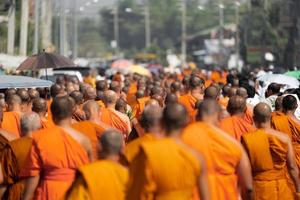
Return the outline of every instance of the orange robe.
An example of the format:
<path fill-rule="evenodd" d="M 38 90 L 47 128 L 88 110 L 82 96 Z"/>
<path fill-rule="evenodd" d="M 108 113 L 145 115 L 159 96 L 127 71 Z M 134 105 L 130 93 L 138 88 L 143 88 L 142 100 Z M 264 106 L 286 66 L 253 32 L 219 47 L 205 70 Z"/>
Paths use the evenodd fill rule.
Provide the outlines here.
<path fill-rule="evenodd" d="M 244 133 L 247 133 L 255 130 L 255 127 L 254 127 L 243 118 L 245 117 L 235 116 L 230 116 L 232 117 L 228 117 L 222 120 L 221 119 L 220 128 L 229 134 L 234 138 L 239 141 L 240 141 L 241 137 Z"/>
<path fill-rule="evenodd" d="M 55 125 L 52 120 L 45 119 L 41 119 L 41 124 L 42 128 L 49 128 L 55 126 Z"/>
<path fill-rule="evenodd" d="M 32 135 L 33 140 L 31 149 L 23 167 L 20 173 L 20 177 L 30 177 L 40 175 L 40 179 L 38 187 L 37 187 L 34 195 L 34 199 L 50 199 L 52 200 L 61 199 L 69 188 L 74 180 L 76 171 L 79 167 L 89 162 L 87 153 L 80 144 L 67 133 L 63 131 L 60 127 L 56 126 L 51 128 L 39 130 Z"/>
<path fill-rule="evenodd" d="M 157 139 L 156 138 L 152 133 L 147 133 L 142 136 L 134 140 L 127 144 L 125 148 L 124 155 L 125 156 L 128 163 L 130 164 L 135 157 L 138 153 L 141 145 L 142 144 L 149 141 L 153 141 Z"/>
<path fill-rule="evenodd" d="M 7 187 L 7 188 L 4 194 L 3 199 L 12 200 L 21 199 L 23 193 L 24 187 L 24 183 L 23 181 L 19 179 L 19 175 L 20 169 L 22 169 L 26 160 L 32 144 L 32 139 L 29 137 L 23 137 L 16 140 L 11 141 L 7 147 L 3 150 L 3 154 L 1 158 L 1 163 L 2 171 L 4 179 L 4 182 Z"/>
<path fill-rule="evenodd" d="M 224 97 L 220 98 L 218 102 L 219 104 L 220 105 L 224 108 L 226 108 L 228 104 L 229 100 L 229 97 Z"/>
<path fill-rule="evenodd" d="M 101 117 L 101 121 L 106 124 L 118 130 L 123 134 L 126 139 L 131 130 L 129 118 L 124 114 L 117 111 L 109 108 L 106 108 L 102 110 Z"/>
<path fill-rule="evenodd" d="M 97 103 L 99 105 L 100 109 L 106 108 L 105 107 L 105 105 L 102 100 L 98 100 Z"/>
<path fill-rule="evenodd" d="M 4 112 L 3 115 L 2 129 L 19 137 L 21 136 L 20 123 L 20 113 L 11 111 L 12 112 Z"/>
<path fill-rule="evenodd" d="M 106 200 L 125 200 L 126 185 L 128 180 L 128 170 L 119 164 L 112 161 L 106 160 L 101 160 L 85 166 L 79 168 L 77 177 L 74 183 L 68 192 L 65 199 L 69 200 L 78 199 L 83 199 Z"/>
<path fill-rule="evenodd" d="M 185 106 L 188 112 L 189 116 L 189 122 L 191 123 L 196 121 L 197 109 L 196 110 L 195 105 L 197 101 L 197 100 L 194 96 L 189 93 L 190 94 L 187 94 L 180 96 L 179 100 L 179 104 L 180 103 Z"/>
<path fill-rule="evenodd" d="M 136 102 L 136 95 L 135 97 L 137 90 L 137 82 L 132 82 L 134 83 L 131 83 L 128 91 L 127 98 L 127 103 L 133 108 L 135 106 Z"/>
<path fill-rule="evenodd" d="M 145 107 L 145 104 L 148 103 L 146 102 L 150 100 L 150 97 L 144 97 L 137 99 L 137 101 L 134 107 L 133 108 L 133 117 L 138 118 L 136 119 L 140 119 L 140 118 Z"/>
<path fill-rule="evenodd" d="M 179 144 L 174 138 L 166 138 L 164 139 L 148 142 L 141 145 L 141 150 L 132 162 L 129 169 L 130 171 L 129 181 L 127 195 L 128 200 L 150 199 L 169 200 L 189 200 L 193 198 L 193 192 L 197 185 L 197 181 L 199 178 L 201 171 L 201 164 L 197 157 L 186 148 L 183 144 Z"/>
<path fill-rule="evenodd" d="M 85 115 L 84 111 L 83 111 L 79 109 L 78 109 L 73 113 L 72 118 L 72 119 L 78 122 L 86 120 L 85 119 Z"/>
<path fill-rule="evenodd" d="M 72 124 L 72 128 L 74 128 L 74 129 L 88 137 L 91 142 L 92 145 L 94 158 L 97 159 L 98 157 L 98 152 L 99 148 L 98 143 L 98 135 L 100 138 L 100 136 L 104 131 L 104 129 L 96 124 L 92 122 L 88 121 L 82 121 L 80 122 L 79 122 Z"/>
<path fill-rule="evenodd" d="M 47 114 L 47 119 L 52 121 L 52 117 L 51 106 L 53 100 L 52 99 L 48 99 L 50 100 L 47 100 L 47 109 L 48 107 Z"/>
<path fill-rule="evenodd" d="M 299 169 L 300 167 L 300 124 L 299 124 L 288 116 L 283 113 L 279 112 L 274 113 L 272 116 L 271 124 L 274 129 L 279 131 L 280 132 L 287 134 L 290 138 L 292 142 L 293 147 L 296 159 L 296 162 Z"/>
<path fill-rule="evenodd" d="M 236 170 L 241 158 L 242 152 L 241 148 L 238 146 L 237 142 L 221 130 L 217 128 L 207 124 L 203 122 L 197 122 L 190 125 L 183 131 L 182 137 L 184 142 L 195 150 L 202 155 L 205 161 L 207 170 L 208 184 L 211 191 L 211 200 L 219 200 L 223 199 L 234 200 L 238 200 L 239 195 L 238 188 L 238 180 Z"/>
<path fill-rule="evenodd" d="M 294 199 L 292 190 L 290 189 L 287 177 L 286 176 L 286 164 L 287 158 L 288 148 L 287 144 L 282 142 L 275 136 L 271 135 L 267 133 L 262 129 L 257 130 L 257 131 L 242 135 L 242 142 L 247 150 L 249 157 L 251 165 L 253 177 L 253 187 L 254 191 L 253 198 L 255 200 L 263 200 L 268 199 L 272 200 L 289 199 Z"/>

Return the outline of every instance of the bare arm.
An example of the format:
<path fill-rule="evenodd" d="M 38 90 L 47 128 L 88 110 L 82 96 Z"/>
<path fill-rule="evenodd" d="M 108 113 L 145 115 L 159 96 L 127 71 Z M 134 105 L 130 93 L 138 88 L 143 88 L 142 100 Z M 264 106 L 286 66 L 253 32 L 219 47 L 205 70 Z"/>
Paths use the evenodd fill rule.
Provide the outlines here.
<path fill-rule="evenodd" d="M 40 176 L 38 175 L 39 176 L 30 177 L 25 180 L 25 188 L 23 193 L 22 200 L 31 200 L 33 198 L 34 194 L 35 191 L 39 182 Z"/>
<path fill-rule="evenodd" d="M 242 147 L 242 154 L 241 159 L 238 165 L 237 172 L 239 180 L 239 182 L 241 185 L 243 189 L 244 192 L 245 190 L 244 198 L 247 200 L 251 200 L 252 198 L 252 192 L 253 188 L 252 179 L 251 166 L 247 155 L 244 149 Z"/>
<path fill-rule="evenodd" d="M 293 181 L 295 186 L 296 192 L 300 192 L 300 186 L 299 171 L 295 161 L 295 157 L 294 152 L 290 139 L 288 141 L 288 148 L 287 161 L 287 165 L 289 173 Z"/>
<path fill-rule="evenodd" d="M 206 171 L 206 167 L 205 163 L 203 159 L 201 159 L 201 167 L 202 165 L 201 171 L 198 182 L 198 188 L 200 196 L 200 199 L 203 200 L 209 200 L 210 198 L 210 193 L 208 185 L 207 175 Z"/>

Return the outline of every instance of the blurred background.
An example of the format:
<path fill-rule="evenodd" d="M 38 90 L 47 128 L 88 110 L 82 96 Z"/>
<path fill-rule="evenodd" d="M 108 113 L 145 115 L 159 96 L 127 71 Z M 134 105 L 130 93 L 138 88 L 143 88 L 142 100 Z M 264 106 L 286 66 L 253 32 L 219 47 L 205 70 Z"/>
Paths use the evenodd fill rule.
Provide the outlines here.
<path fill-rule="evenodd" d="M 265 66 L 281 70 L 295 69 L 300 66 L 300 0 L 294 0 L 0 0 L 0 60 L 10 59 L 11 63 L 5 66 L 13 67 L 13 60 L 22 60 L 24 56 L 40 52 L 44 49 L 49 52 L 56 52 L 71 58 L 80 66 L 93 65 L 104 68 L 108 67 L 112 61 L 122 58 L 128 58 L 140 63 L 159 63 L 165 66 L 181 66 L 191 61 L 204 68 L 246 68 L 251 69 L 256 67 Z"/>

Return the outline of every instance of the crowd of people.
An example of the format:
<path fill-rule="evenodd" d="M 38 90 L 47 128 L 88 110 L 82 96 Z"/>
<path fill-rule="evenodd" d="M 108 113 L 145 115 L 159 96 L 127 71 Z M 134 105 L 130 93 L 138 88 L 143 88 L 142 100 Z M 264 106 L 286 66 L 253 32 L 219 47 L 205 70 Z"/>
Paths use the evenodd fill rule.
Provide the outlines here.
<path fill-rule="evenodd" d="M 8 88 L 0 94 L 0 195 L 2 199 L 18 200 L 43 199 L 53 200 L 57 199 L 154 200 L 189 200 L 193 199 L 210 200 L 281 200 L 300 199 L 300 119 L 296 112 L 299 107 L 300 87 L 283 91 L 283 85 L 272 83 L 267 87 L 264 94 L 259 93 L 260 84 L 253 75 L 249 76 L 233 73 L 222 74 L 215 71 L 208 76 L 203 74 L 198 69 L 181 74 L 161 73 L 148 77 L 136 74 L 122 75 L 118 73 L 110 79 L 93 82 L 89 79 L 83 84 L 67 76 L 60 76 L 50 88 L 20 89 Z"/>

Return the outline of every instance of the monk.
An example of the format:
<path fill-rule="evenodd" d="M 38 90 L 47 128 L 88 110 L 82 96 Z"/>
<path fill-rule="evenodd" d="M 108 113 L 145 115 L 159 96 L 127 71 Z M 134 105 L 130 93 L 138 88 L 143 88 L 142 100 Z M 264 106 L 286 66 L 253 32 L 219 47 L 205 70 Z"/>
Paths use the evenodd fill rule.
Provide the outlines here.
<path fill-rule="evenodd" d="M 181 200 L 189 200 L 197 196 L 197 193 L 201 198 L 201 200 L 206 200 L 210 199 L 209 190 L 207 186 L 206 172 L 203 160 L 199 155 L 184 144 L 180 138 L 182 130 L 186 125 L 188 121 L 188 114 L 184 106 L 180 104 L 170 104 L 165 107 L 163 113 L 162 124 L 165 130 L 166 138 L 158 140 L 146 142 L 141 145 L 139 152 L 130 165 L 130 174 L 127 197 L 128 200 L 139 199 Z"/>
<path fill-rule="evenodd" d="M 109 127 L 99 120 L 99 116 L 101 116 L 101 111 L 99 106 L 96 102 L 92 100 L 88 100 L 83 106 L 83 110 L 85 113 L 87 117 L 85 121 L 83 121 L 77 122 L 72 124 L 72 128 L 73 128 L 79 132 L 84 134 L 90 141 L 92 145 L 94 158 L 97 159 L 98 155 L 99 146 L 98 145 L 98 137 L 100 137 L 107 128 Z"/>
<path fill-rule="evenodd" d="M 161 122 L 162 115 L 162 111 L 161 107 L 157 104 L 156 105 L 150 104 L 145 107 L 140 120 L 141 127 L 144 129 L 144 134 L 138 138 L 127 144 L 124 154 L 126 158 L 128 163 L 130 164 L 139 151 L 140 145 L 144 143 L 144 142 L 156 140 L 158 138 L 162 137 L 160 133 L 162 131 L 160 122 Z"/>
<path fill-rule="evenodd" d="M 15 135 L 18 137 L 22 136 L 21 135 L 20 128 L 20 119 L 22 112 L 21 104 L 22 102 L 21 98 L 17 95 L 16 94 L 9 96 L 7 99 L 7 112 L 4 112 L 3 114 L 3 118 L 2 129 Z"/>
<path fill-rule="evenodd" d="M 221 96 L 218 102 L 222 107 L 222 108 L 226 108 L 228 104 L 229 99 L 228 95 L 230 88 L 230 86 L 229 85 L 225 85 L 222 89 L 222 98 Z"/>
<path fill-rule="evenodd" d="M 296 118 L 294 114 L 298 106 L 297 103 L 297 99 L 292 95 L 288 95 L 282 98 L 282 107 L 283 111 L 282 113 L 278 113 L 277 116 L 272 115 L 272 122 L 271 120 L 272 127 L 276 130 L 286 134 L 290 137 L 294 150 L 296 158 L 296 162 L 299 169 L 300 167 L 300 121 Z"/>
<path fill-rule="evenodd" d="M 188 112 L 189 116 L 189 122 L 191 123 L 195 121 L 196 119 L 197 109 L 196 111 L 195 105 L 198 100 L 202 100 L 203 98 L 203 92 L 205 81 L 199 77 L 197 76 L 191 76 L 189 82 L 190 91 L 186 94 L 181 96 L 179 99 L 179 103 L 180 103 L 185 106 Z"/>
<path fill-rule="evenodd" d="M 255 130 L 255 129 L 249 122 L 245 120 L 245 115 L 247 108 L 246 104 L 246 100 L 242 97 L 238 96 L 234 96 L 232 97 L 231 97 L 228 103 L 227 110 L 228 112 L 231 116 L 221 120 L 220 126 L 222 130 L 226 132 L 238 141 L 240 141 L 241 137 L 244 133 L 250 132 Z"/>
<path fill-rule="evenodd" d="M 29 89 L 28 92 L 29 96 L 31 101 L 35 99 L 40 97 L 40 95 L 37 89 Z"/>
<path fill-rule="evenodd" d="M 252 183 L 251 170 L 248 158 L 246 153 L 238 142 L 229 136 L 229 135 L 218 128 L 219 120 L 219 116 L 221 112 L 221 108 L 218 104 L 216 100 L 208 99 L 210 100 L 205 100 L 199 104 L 198 109 L 197 122 L 188 126 L 184 131 L 182 137 L 184 142 L 203 156 L 207 167 L 208 183 L 211 190 L 211 200 L 227 199 L 234 200 L 238 200 L 240 195 L 238 188 L 239 182 L 245 192 L 245 199 L 250 199 L 251 197 Z"/>
<path fill-rule="evenodd" d="M 93 162 L 93 157 L 91 144 L 88 138 L 71 128 L 73 105 L 71 98 L 66 96 L 58 96 L 53 101 L 51 105 L 51 111 L 53 114 L 53 120 L 56 126 L 49 128 L 40 130 L 32 134 L 32 145 L 28 156 L 20 173 L 20 177 L 25 178 L 25 186 L 23 200 L 36 199 L 61 199 L 67 190 L 68 190 L 75 178 L 76 169 L 92 160 Z"/>
<path fill-rule="evenodd" d="M 58 84 L 53 84 L 50 88 L 50 94 L 51 98 L 47 100 L 47 107 L 50 108 L 52 102 L 55 97 L 64 93 L 64 90 L 62 86 Z M 52 116 L 51 109 L 48 109 L 47 115 L 47 119 L 50 120 L 52 120 Z"/>
<path fill-rule="evenodd" d="M 170 94 L 166 94 L 168 95 L 166 96 L 164 104 L 166 105 L 169 104 L 178 103 L 178 99 L 177 95 L 176 95 L 172 93 L 168 93 Z"/>
<path fill-rule="evenodd" d="M 75 104 L 72 119 L 73 117 L 73 120 L 77 122 L 82 121 L 86 120 L 85 119 L 85 115 L 83 111 L 82 110 L 82 105 L 84 101 L 82 93 L 78 91 L 73 91 L 70 95 L 70 96 L 74 101 Z"/>
<path fill-rule="evenodd" d="M 33 112 L 29 112 L 22 115 L 21 120 L 21 130 L 23 137 L 15 140 L 10 141 L 8 145 L 4 148 L 2 152 L 1 163 L 1 171 L 3 179 L 1 185 L 6 187 L 6 191 L 2 197 L 2 199 L 6 199 L 10 200 L 21 199 L 24 186 L 24 182 L 19 178 L 19 174 L 20 170 L 24 167 L 24 163 L 30 150 L 32 144 L 32 140 L 31 138 L 32 132 L 37 130 L 41 128 L 39 115 Z"/>
<path fill-rule="evenodd" d="M 125 198 L 126 185 L 128 180 L 128 170 L 118 163 L 122 151 L 123 143 L 123 138 L 120 133 L 119 133 L 114 130 L 110 130 L 103 133 L 99 141 L 99 145 L 101 148 L 99 152 L 99 156 L 100 160 L 88 165 L 79 168 L 76 179 L 72 186 L 68 192 L 65 199 L 96 199 L 119 200 L 124 200 Z"/>
<path fill-rule="evenodd" d="M 204 91 L 204 99 L 210 99 L 219 100 L 219 89 L 214 86 L 211 86 L 207 87 Z"/>
<path fill-rule="evenodd" d="M 171 93 L 177 96 L 177 98 L 180 98 L 181 94 L 181 89 L 182 85 L 181 82 L 177 81 L 176 81 L 172 83 L 171 82 L 170 91 Z"/>
<path fill-rule="evenodd" d="M 19 89 L 17 90 L 17 94 L 21 99 L 21 110 L 22 112 L 26 112 L 31 111 L 30 102 L 30 97 L 28 91 L 25 89 Z"/>
<path fill-rule="evenodd" d="M 33 100 L 32 105 L 32 111 L 38 114 L 40 119 L 40 123 L 43 129 L 44 128 L 49 128 L 54 126 L 54 124 L 52 120 L 47 119 L 47 117 L 46 117 L 48 109 L 46 100 L 45 100 L 42 98 L 37 98 Z"/>
<path fill-rule="evenodd" d="M 138 119 L 139 119 L 144 109 L 145 105 L 145 104 L 150 98 L 149 96 L 145 96 L 143 90 L 138 90 L 137 94 L 136 94 L 137 96 L 136 103 L 133 108 L 133 117 L 137 118 Z M 143 96 L 141 97 L 139 99 L 139 96 Z M 141 95 L 142 94 L 144 95 Z"/>
<path fill-rule="evenodd" d="M 253 197 L 254 200 L 258 200 L 262 199 L 266 200 L 285 199 L 294 199 L 293 192 L 289 186 L 286 174 L 286 168 L 287 168 L 291 178 L 293 180 L 297 194 L 297 200 L 300 196 L 300 185 L 299 172 L 295 160 L 292 144 L 288 136 L 272 129 L 270 124 L 271 114 L 272 111 L 269 105 L 265 103 L 258 103 L 254 109 L 254 118 L 255 124 L 258 130 L 242 135 L 242 142 L 248 153 L 252 168 L 254 193 Z"/>
<path fill-rule="evenodd" d="M 105 107 L 102 111 L 102 113 L 100 117 L 101 121 L 114 128 L 118 130 L 123 134 L 124 138 L 127 138 L 129 134 L 131 131 L 131 125 L 128 116 L 116 110 L 115 107 L 117 100 L 117 95 L 114 91 L 110 90 L 107 90 L 104 94 L 104 99 Z"/>
<path fill-rule="evenodd" d="M 93 100 L 95 100 L 97 96 L 96 91 L 96 89 L 92 87 L 90 87 L 90 86 L 85 89 L 87 90 L 84 90 L 83 95 L 84 101 Z"/>

